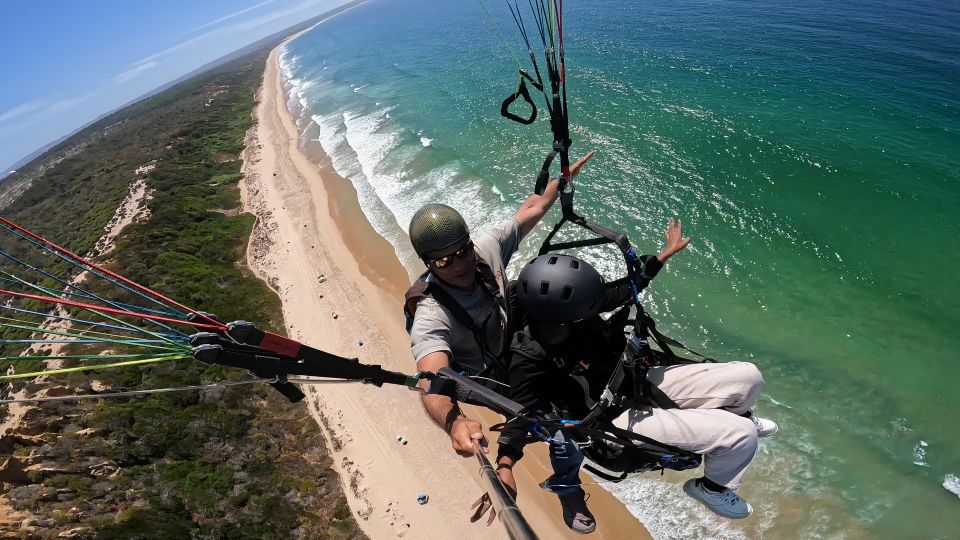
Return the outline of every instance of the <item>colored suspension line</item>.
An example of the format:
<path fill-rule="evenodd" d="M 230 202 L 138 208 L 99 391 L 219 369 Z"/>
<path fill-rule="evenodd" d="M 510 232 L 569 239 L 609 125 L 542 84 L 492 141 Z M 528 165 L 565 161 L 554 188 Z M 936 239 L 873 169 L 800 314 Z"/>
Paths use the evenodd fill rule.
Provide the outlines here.
<path fill-rule="evenodd" d="M 63 339 L 65 340 L 45 339 L 5 339 L 0 341 L 0 343 L 26 343 L 49 344 L 62 344 L 66 345 L 75 344 L 102 344 L 103 340 L 82 340 L 84 339 L 73 340 Z"/>
<path fill-rule="evenodd" d="M 15 275 L 0 269 L 0 274 L 5 275 L 10 277 L 0 277 L 0 282 L 4 282 L 17 285 L 23 285 L 28 288 L 33 289 L 51 296 L 63 296 L 83 300 L 101 300 L 93 295 L 84 294 L 46 287 L 37 284 L 31 283 Z M 176 315 L 177 314 L 169 311 L 158 310 L 138 305 L 115 301 L 111 301 L 103 300 L 106 304 L 117 309 L 123 309 L 129 311 L 134 311 L 143 312 L 166 316 Z M 0 308 L 7 309 L 17 309 L 9 306 L 0 306 Z M 46 315 L 50 317 L 54 317 L 54 315 Z M 22 310 L 28 312 L 30 310 Z"/>
<path fill-rule="evenodd" d="M 166 311 L 157 311 L 152 309 L 136 306 L 138 310 L 143 309 L 151 313 L 161 313 L 165 315 L 173 315 L 178 318 L 182 318 L 186 313 L 175 310 L 159 301 L 133 289 L 114 279 L 111 279 L 96 271 L 97 268 L 105 273 L 112 274 L 111 272 L 35 234 L 0 217 L 0 226 L 46 251 L 51 251 L 59 257 L 91 274 L 123 288 L 137 295 L 165 307 Z M 150 323 L 177 334 L 182 338 L 186 338 L 187 334 L 162 322 L 147 318 Z M 92 295 L 96 299 L 116 309 L 125 309 L 130 312 L 129 305 L 118 302 L 114 302 Z M 159 334 L 131 325 L 124 321 L 112 319 L 121 324 L 147 334 L 159 337 Z M 53 249 L 61 250 L 71 257 L 69 258 Z M 121 276 L 114 274 L 122 280 L 132 282 Z M 73 284 L 67 286 L 81 290 Z M 16 276 L 3 272 L 18 280 Z M 64 294 L 58 291 L 55 295 Z M 84 266 L 77 263 L 78 259 Z"/>
<path fill-rule="evenodd" d="M 211 323 L 217 322 L 209 317 L 144 286 L 113 272 L 54 243 L 0 216 L 0 224 L 4 224 L 15 229 L 48 246 L 52 249 L 91 269 L 94 269 L 113 278 L 118 281 L 135 289 L 151 297 L 153 301 L 175 307 Z"/>
<path fill-rule="evenodd" d="M 62 328 L 39 326 L 28 326 L 35 321 L 26 321 L 18 319 L 6 317 L 0 317 L 0 326 L 12 327 L 39 333 L 62 335 L 68 334 L 57 334 L 57 332 L 64 332 L 73 327 L 71 326 Z M 75 333 L 69 334 L 75 337 L 79 337 L 96 339 L 103 338 L 114 341 L 130 340 L 129 336 L 120 335 L 88 329 L 84 329 Z M 12 323 L 25 323 L 19 325 Z"/>
<path fill-rule="evenodd" d="M 162 306 L 168 310 L 172 310 L 171 306 L 164 304 L 158 300 L 126 285 L 120 280 L 109 277 L 112 272 L 57 245 L 39 236 L 0 217 L 0 226 L 44 251 L 52 254 L 76 267 L 88 272 L 98 278 L 113 284 L 154 303 Z M 184 316 L 186 312 L 168 311 L 166 313 L 178 316 Z M 117 276 L 124 280 L 122 276 Z"/>
<path fill-rule="evenodd" d="M 10 361 L 25 360 L 81 360 L 104 359 L 140 359 L 153 358 L 157 357 L 157 353 L 139 353 L 137 354 L 102 354 L 98 355 L 94 354 L 82 355 L 44 355 L 12 356 L 0 357 L 0 360 Z"/>
<path fill-rule="evenodd" d="M 77 283 L 73 283 L 34 266 L 11 255 L 1 250 L 0 255 L 16 263 L 55 281 L 63 286 L 63 292 L 69 293 L 68 289 L 73 289 L 79 293 L 70 293 L 89 299 L 96 300 L 115 307 L 117 303 L 100 297 L 80 287 Z M 167 310 L 160 312 L 167 315 L 178 316 L 185 315 L 180 312 L 167 309 Z M 4 274 L 18 280 L 17 276 L 5 271 L 0 270 Z M 86 268 L 83 272 L 90 272 Z M 141 308 L 145 310 L 150 308 Z M 77 267 L 75 263 L 72 264 Z"/>
<path fill-rule="evenodd" d="M 168 345 L 155 345 L 151 343 L 166 343 L 160 340 L 137 340 L 115 339 L 100 338 L 99 337 L 41 328 L 35 329 L 21 325 L 17 325 L 6 323 L 0 323 L 0 327 L 14 328 L 18 329 L 27 330 L 44 335 L 51 335 L 71 338 L 75 338 L 72 340 L 61 340 L 56 342 L 65 343 L 69 343 L 76 342 L 112 344 L 130 346 L 134 346 L 150 348 L 157 348 L 169 350 L 174 350 L 175 348 Z M 189 349 L 188 345 L 184 344 L 178 348 L 184 350 Z M 16 340 L 0 340 L 6 342 L 12 342 Z M 37 340 L 34 342 L 46 342 L 46 340 Z"/>
<path fill-rule="evenodd" d="M 143 395 L 150 395 L 164 393 L 195 390 L 203 390 L 250 384 L 260 384 L 269 383 L 269 380 L 257 379 L 252 380 L 228 382 L 224 383 L 214 383 L 203 385 L 195 385 L 143 390 L 78 395 L 35 398 L 10 399 L 0 400 L 0 404 L 33 403 L 74 401 L 91 399 L 116 398 Z"/>
<path fill-rule="evenodd" d="M 145 395 L 194 390 L 204 390 L 252 384 L 273 384 L 279 382 L 279 378 L 269 379 L 258 378 L 240 381 L 231 381 L 198 385 L 191 385 L 156 389 L 152 389 L 77 395 L 34 398 L 8 399 L 0 400 L 0 404 L 57 402 L 107 398 L 119 398 L 131 396 Z M 363 381 L 347 380 L 321 380 L 302 378 L 289 378 L 288 382 L 307 385 L 328 384 L 356 384 L 363 383 Z"/>
<path fill-rule="evenodd" d="M 134 325 L 103 312 L 102 309 L 90 310 L 107 319 L 129 327 L 149 336 L 156 338 L 169 344 L 174 347 L 180 348 L 185 347 L 186 341 L 188 337 L 185 333 L 177 331 L 180 335 L 179 337 L 168 337 L 164 334 L 162 334 L 140 327 Z M 170 328 L 161 323 L 157 323 L 166 328 Z"/>
<path fill-rule="evenodd" d="M 19 373 L 11 375 L 4 375 L 0 376 L 0 380 L 9 380 L 42 376 L 51 375 L 57 375 L 76 372 L 106 369 L 111 369 L 121 367 L 150 364 L 175 360 L 193 359 L 191 355 L 180 353 L 154 356 L 153 358 L 141 359 L 115 363 L 86 366 L 81 366 L 25 373 Z"/>
<path fill-rule="evenodd" d="M 101 339 L 53 339 L 26 338 L 22 339 L 6 339 L 0 340 L 0 343 L 22 343 L 52 345 L 63 345 L 96 344 L 101 345 L 109 343 Z M 130 340 L 132 341 L 118 342 L 114 344 L 126 346 L 137 347 L 158 351 L 184 351 L 185 349 L 181 347 L 180 348 L 167 346 L 158 341 L 144 340 Z"/>
<path fill-rule="evenodd" d="M 131 332 L 140 331 L 139 329 L 122 326 L 114 325 L 93 321 L 64 316 L 55 315 L 50 313 L 46 313 L 8 306 L 0 305 L 0 309 L 3 309 L 16 312 L 39 316 L 39 317 L 61 320 L 73 323 L 111 329 L 124 332 Z M 172 339 L 176 336 L 165 334 L 161 334 L 168 338 Z"/>
<path fill-rule="evenodd" d="M 60 304 L 87 309 L 96 312 L 110 313 L 122 316 L 126 316 L 164 322 L 208 330 L 221 331 L 226 328 L 222 323 L 208 324 L 185 321 L 172 318 L 149 314 L 129 311 L 94 305 L 55 298 L 29 294 L 0 289 L 0 294 L 4 294 L 15 297 L 38 300 L 55 304 Z M 206 320 L 213 320 L 208 317 L 203 316 Z"/>
<path fill-rule="evenodd" d="M 100 301 L 115 309 L 125 309 L 130 305 L 103 299 L 98 296 L 87 293 L 83 294 L 72 293 L 68 291 L 62 290 L 52 289 L 28 282 L 17 276 L 0 269 L 0 273 L 9 277 L 3 281 L 21 284 L 27 288 L 46 293 L 52 297 L 69 296 Z M 153 322 L 167 330 L 175 332 L 185 338 L 187 334 L 158 322 Z M 169 312 L 159 312 L 148 308 L 147 311 L 151 313 L 158 313 L 169 314 Z M 139 305 L 134 307 L 141 309 Z M 129 325 L 128 323 L 121 324 Z"/>
<path fill-rule="evenodd" d="M 518 66 L 518 69 L 523 70 L 523 66 L 519 59 L 519 57 L 516 52 L 506 39 L 499 26 L 490 14 L 482 0 L 477 0 L 486 15 L 487 19 L 498 33 L 505 47 L 511 55 Z"/>

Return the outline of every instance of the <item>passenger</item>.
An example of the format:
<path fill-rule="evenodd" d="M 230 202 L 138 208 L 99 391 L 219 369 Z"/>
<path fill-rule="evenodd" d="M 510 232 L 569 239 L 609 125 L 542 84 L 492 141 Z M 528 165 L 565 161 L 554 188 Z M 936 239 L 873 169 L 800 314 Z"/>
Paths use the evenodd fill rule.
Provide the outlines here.
<path fill-rule="evenodd" d="M 519 306 L 528 318 L 528 325 L 516 333 L 512 342 L 508 376 L 512 400 L 542 413 L 554 413 L 559 418 L 582 419 L 587 412 L 587 397 L 596 400 L 625 345 L 622 329 L 607 324 L 598 314 L 623 305 L 633 293 L 628 282 L 611 289 L 591 265 L 575 257 L 548 254 L 538 257 L 523 268 L 519 276 L 517 291 Z M 728 518 L 745 518 L 753 511 L 750 505 L 735 493 L 757 449 L 757 439 L 777 432 L 777 424 L 750 414 L 764 382 L 758 369 L 752 364 L 744 362 L 651 366 L 646 378 L 676 404 L 678 408 L 639 407 L 627 410 L 613 420 L 613 425 L 653 439 L 704 456 L 704 475 L 684 483 L 684 491 L 718 514 Z M 570 429 L 559 429 L 549 439 L 554 473 L 541 486 L 560 495 L 567 524 L 577 532 L 591 532 L 595 527 L 594 518 L 587 507 L 579 478 L 579 469 L 584 457 Z M 503 431 L 497 463 L 498 474 L 507 487 L 517 490 L 511 467 L 522 457 L 526 426 L 512 421 Z M 638 286 L 645 287 L 669 258 L 686 247 L 690 238 L 683 238 L 681 223 L 670 220 L 666 232 L 666 246 L 657 257 L 643 256 Z M 589 386 L 586 390 L 571 374 L 579 375 Z"/>

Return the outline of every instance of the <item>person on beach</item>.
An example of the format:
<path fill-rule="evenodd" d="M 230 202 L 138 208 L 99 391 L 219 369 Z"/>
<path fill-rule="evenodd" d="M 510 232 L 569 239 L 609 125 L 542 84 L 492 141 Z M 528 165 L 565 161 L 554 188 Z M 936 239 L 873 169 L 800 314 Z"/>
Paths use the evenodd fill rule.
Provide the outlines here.
<path fill-rule="evenodd" d="M 510 347 L 508 380 L 511 399 L 530 409 L 544 414 L 559 413 L 561 418 L 582 418 L 588 413 L 587 395 L 597 398 L 608 380 L 609 368 L 617 363 L 626 343 L 621 327 L 598 316 L 623 305 L 633 293 L 627 277 L 609 287 L 590 264 L 573 256 L 548 254 L 536 258 L 522 269 L 518 279 L 517 302 L 527 318 L 527 325 L 515 333 Z M 778 425 L 751 413 L 764 382 L 758 369 L 749 362 L 728 362 L 649 367 L 646 378 L 678 406 L 674 409 L 646 407 L 629 409 L 613 421 L 613 425 L 704 456 L 704 476 L 685 482 L 683 490 L 721 516 L 735 519 L 749 516 L 753 508 L 735 493 L 758 448 L 757 438 L 775 434 Z M 541 485 L 549 490 L 570 489 L 580 492 L 569 496 L 581 506 L 575 516 L 563 515 L 566 520 L 587 520 L 572 528 L 583 531 L 593 520 L 584 502 L 578 472 L 584 457 L 571 432 L 560 428 L 548 441 L 554 474 Z M 528 440 L 524 423 L 508 422 L 499 440 L 498 473 L 505 486 L 517 491 L 511 467 L 523 456 L 523 446 Z M 645 288 L 669 258 L 685 248 L 691 239 L 682 237 L 682 224 L 671 219 L 665 232 L 666 246 L 657 256 L 643 256 L 638 288 Z M 572 375 L 576 374 L 585 384 L 578 382 Z"/>
<path fill-rule="evenodd" d="M 542 218 L 557 199 L 561 187 L 556 177 L 547 184 L 542 195 L 531 194 L 510 218 L 479 235 L 472 236 L 462 216 L 451 207 L 440 204 L 429 204 L 418 210 L 411 220 L 409 230 L 412 246 L 428 269 L 405 294 L 405 307 L 411 339 L 411 348 L 418 370 L 435 372 L 445 366 L 501 384 L 501 390 L 507 376 L 507 367 L 503 355 L 510 343 L 512 318 L 505 269 L 522 240 Z M 453 449 L 462 455 L 488 451 L 480 423 L 464 415 L 457 403 L 445 396 L 422 394 L 422 404 L 429 416 L 449 434 Z M 595 152 L 590 152 L 570 167 L 570 179 L 574 178 Z"/>

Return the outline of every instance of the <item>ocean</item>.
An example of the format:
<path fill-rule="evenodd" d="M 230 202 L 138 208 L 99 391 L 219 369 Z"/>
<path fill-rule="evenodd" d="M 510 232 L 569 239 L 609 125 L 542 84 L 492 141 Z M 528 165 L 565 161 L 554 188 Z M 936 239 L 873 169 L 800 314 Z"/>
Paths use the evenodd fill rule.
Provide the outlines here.
<path fill-rule="evenodd" d="M 780 423 L 781 433 L 765 441 L 739 492 L 755 506 L 755 516 L 736 523 L 713 516 L 683 494 L 678 485 L 691 474 L 646 475 L 607 487 L 660 538 L 960 538 L 960 285 L 955 273 L 960 264 L 960 4 L 950 1 L 672 1 L 596 0 L 563 6 L 573 159 L 594 148 L 598 152 L 577 181 L 577 211 L 627 234 L 640 253 L 657 253 L 668 217 L 681 217 L 692 246 L 672 260 L 643 297 L 662 331 L 720 360 L 751 360 L 763 371 L 767 385 L 758 412 Z M 412 276 L 420 271 L 404 231 L 414 211 L 429 201 L 457 207 L 476 231 L 510 215 L 530 191 L 552 138 L 544 109 L 535 125 L 523 126 L 499 117 L 500 102 L 517 87 L 517 56 L 526 65 L 526 51 L 504 3 L 468 1 L 372 0 L 315 27 L 283 47 L 281 64 L 304 141 L 318 141 L 339 175 L 353 183 L 368 220 L 392 245 Z M 523 246 L 511 265 L 512 274 L 532 256 L 559 213 L 557 208 Z M 581 253 L 611 278 L 623 274 L 616 251 L 596 248 Z"/>

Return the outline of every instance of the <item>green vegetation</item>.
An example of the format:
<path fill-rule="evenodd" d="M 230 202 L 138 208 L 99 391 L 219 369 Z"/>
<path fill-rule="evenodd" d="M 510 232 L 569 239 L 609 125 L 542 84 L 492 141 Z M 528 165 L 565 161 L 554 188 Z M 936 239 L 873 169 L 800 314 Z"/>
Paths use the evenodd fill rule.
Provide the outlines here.
<path fill-rule="evenodd" d="M 35 537 L 51 537 L 75 527 L 88 527 L 95 538 L 359 538 L 363 536 L 351 515 L 320 432 L 303 404 L 291 405 L 266 385 L 250 385 L 125 399 L 43 404 L 29 413 L 29 430 L 47 444 L 17 447 L 14 453 L 26 462 L 49 464 L 31 473 L 32 485 L 2 484 L 13 506 L 37 515 Z M 145 176 L 151 195 L 148 220 L 126 227 L 104 263 L 117 272 L 185 304 L 218 314 L 222 320 L 247 319 L 274 331 L 283 331 L 279 299 L 240 263 L 254 222 L 251 215 L 230 216 L 222 211 L 239 207 L 240 155 L 266 55 L 262 52 L 230 63 L 102 119 L 56 148 L 66 157 L 39 177 L 3 215 L 80 254 L 92 249 L 135 178 L 134 169 L 152 162 L 156 167 Z M 154 388 L 249 378 L 248 374 L 192 361 L 176 361 L 145 367 L 70 374 L 43 385 L 65 384 L 72 394 L 88 387 L 92 379 L 114 389 Z M 65 276 L 66 264 L 23 257 Z M 89 346 L 68 346 L 64 354 L 101 353 Z M 38 361 L 18 360 L 13 363 L 18 372 L 36 369 Z M 22 344 L 4 345 L 3 355 L 19 355 Z M 30 332 L 5 328 L 4 338 L 24 337 Z M 0 249 L 19 254 L 16 244 L 3 239 Z M 3 531 L 4 537 L 28 534 L 19 529 Z M 24 301 L 20 305 L 36 310 L 40 305 Z"/>

